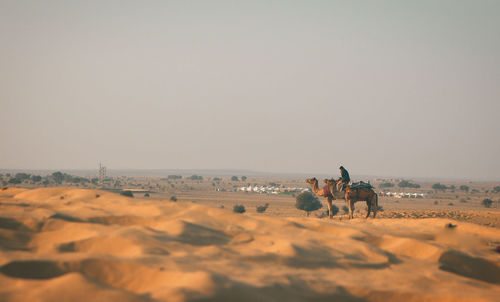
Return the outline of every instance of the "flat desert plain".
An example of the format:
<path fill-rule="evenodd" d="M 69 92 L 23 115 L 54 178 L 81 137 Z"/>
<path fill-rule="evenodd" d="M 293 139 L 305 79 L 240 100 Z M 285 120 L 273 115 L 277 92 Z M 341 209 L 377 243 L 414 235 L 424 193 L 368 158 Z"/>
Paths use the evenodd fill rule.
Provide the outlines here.
<path fill-rule="evenodd" d="M 361 210 L 353 220 L 320 218 L 324 208 L 307 217 L 294 207 L 293 198 L 274 196 L 266 213 L 257 213 L 255 206 L 263 203 L 262 195 L 221 194 L 180 195 L 176 203 L 160 196 L 130 198 L 105 191 L 74 188 L 41 188 L 35 189 L 7 188 L 0 191 L 0 301 L 315 301 L 500 301 L 500 254 L 496 250 L 500 243 L 500 232 L 498 226 L 498 209 L 430 209 L 431 205 L 413 209 L 394 204 L 388 209 L 381 198 L 380 205 L 387 209 L 375 218 L 364 219 L 363 205 L 356 204 Z M 232 206 L 244 200 L 247 212 L 243 214 L 233 213 Z"/>

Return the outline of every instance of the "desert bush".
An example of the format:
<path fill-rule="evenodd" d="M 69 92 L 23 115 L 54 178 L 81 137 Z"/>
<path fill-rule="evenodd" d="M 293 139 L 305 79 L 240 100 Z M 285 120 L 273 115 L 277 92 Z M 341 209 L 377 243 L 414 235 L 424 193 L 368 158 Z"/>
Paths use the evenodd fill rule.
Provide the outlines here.
<path fill-rule="evenodd" d="M 463 198 L 459 200 L 461 203 L 467 203 L 467 200 Z"/>
<path fill-rule="evenodd" d="M 404 180 L 402 181 L 398 184 L 398 187 L 405 188 L 403 187 L 414 188 L 420 188 L 420 185 L 418 184 L 411 183 L 410 181 Z"/>
<path fill-rule="evenodd" d="M 345 205 L 342 207 L 342 211 L 343 209 L 344 214 L 348 214 L 349 212 L 349 208 Z"/>
<path fill-rule="evenodd" d="M 17 179 L 18 179 L 22 182 L 29 179 L 31 175 L 26 173 L 16 173 L 14 177 Z"/>
<path fill-rule="evenodd" d="M 487 208 L 490 208 L 493 202 L 491 199 L 485 198 L 487 199 L 483 199 L 482 204 L 484 206 Z"/>
<path fill-rule="evenodd" d="M 122 191 L 120 194 L 127 197 L 134 197 L 133 193 L 131 191 L 125 190 L 126 191 Z"/>
<path fill-rule="evenodd" d="M 394 184 L 389 182 L 385 182 L 379 185 L 380 188 L 385 188 L 394 187 Z"/>
<path fill-rule="evenodd" d="M 256 210 L 258 213 L 262 213 L 266 211 L 269 205 L 269 203 L 267 203 L 263 206 L 258 206 L 257 205 Z"/>
<path fill-rule="evenodd" d="M 436 183 L 432 185 L 432 188 L 435 190 L 440 190 L 444 191 L 448 188 L 446 186 L 439 183 Z"/>
<path fill-rule="evenodd" d="M 242 176 L 241 179 L 242 181 L 246 181 L 247 177 L 246 176 Z"/>
<path fill-rule="evenodd" d="M 171 196 L 170 199 L 170 201 L 176 202 L 177 201 L 177 197 L 175 196 Z"/>
<path fill-rule="evenodd" d="M 9 184 L 21 184 L 22 182 L 22 181 L 16 178 L 10 178 L 8 181 Z"/>
<path fill-rule="evenodd" d="M 40 182 L 42 179 L 43 178 L 39 175 L 32 175 L 31 177 L 31 181 L 36 182 Z"/>
<path fill-rule="evenodd" d="M 201 176 L 195 175 L 193 175 L 189 177 L 189 179 L 194 180 L 203 180 L 203 177 Z"/>
<path fill-rule="evenodd" d="M 377 207 L 377 211 L 380 212 L 384 212 L 384 210 L 382 206 L 378 205 Z"/>
<path fill-rule="evenodd" d="M 231 181 L 239 181 L 239 178 L 236 176 L 232 176 L 231 179 Z"/>
<path fill-rule="evenodd" d="M 461 190 L 467 192 L 469 191 L 469 186 L 465 185 L 462 185 L 458 188 Z"/>
<path fill-rule="evenodd" d="M 244 205 L 234 205 L 233 210 L 233 212 L 238 213 L 242 213 L 246 212 Z"/>
<path fill-rule="evenodd" d="M 500 192 L 500 186 L 496 186 L 493 188 L 493 192 L 497 193 Z"/>
<path fill-rule="evenodd" d="M 434 205 L 438 205 L 440 203 L 438 201 L 434 201 Z"/>
<path fill-rule="evenodd" d="M 100 194 L 96 194 L 95 197 L 95 198 L 99 198 L 100 196 Z"/>
<path fill-rule="evenodd" d="M 308 217 L 310 213 L 312 211 L 314 211 L 319 209 L 323 206 L 322 205 L 316 196 L 310 192 L 303 192 L 299 194 L 298 194 L 296 198 L 296 208 L 302 210 L 306 211 L 307 215 Z"/>
<path fill-rule="evenodd" d="M 450 206 L 454 206 L 454 204 L 455 203 L 451 202 L 447 204 Z"/>
<path fill-rule="evenodd" d="M 144 196 L 145 197 L 150 197 L 150 194 L 149 193 L 145 193 Z"/>
<path fill-rule="evenodd" d="M 334 216 L 338 214 L 339 212 L 339 208 L 334 204 L 332 204 L 332 215 Z"/>

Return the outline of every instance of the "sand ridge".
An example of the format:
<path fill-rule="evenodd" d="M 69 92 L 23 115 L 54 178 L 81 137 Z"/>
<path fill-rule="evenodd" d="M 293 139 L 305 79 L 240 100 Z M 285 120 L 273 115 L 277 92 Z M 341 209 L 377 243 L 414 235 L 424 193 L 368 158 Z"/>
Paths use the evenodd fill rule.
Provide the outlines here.
<path fill-rule="evenodd" d="M 313 301 L 324 300 L 347 301 L 500 301 L 500 257 L 493 247 L 500 242 L 498 229 L 442 218 L 414 219 L 375 219 L 333 220 L 310 217 L 273 217 L 256 214 L 236 214 L 228 210 L 209 207 L 199 204 L 130 198 L 103 191 L 62 188 L 45 188 L 30 190 L 8 189 L 0 193 L 0 301 L 175 301 Z M 450 222 L 457 226 L 453 228 L 444 227 Z"/>

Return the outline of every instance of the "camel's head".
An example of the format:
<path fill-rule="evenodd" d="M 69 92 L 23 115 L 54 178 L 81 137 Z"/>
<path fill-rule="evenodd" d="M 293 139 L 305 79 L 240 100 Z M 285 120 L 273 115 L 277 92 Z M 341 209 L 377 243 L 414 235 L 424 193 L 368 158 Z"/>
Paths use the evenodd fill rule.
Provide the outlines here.
<path fill-rule="evenodd" d="M 317 183 L 317 179 L 314 177 L 312 178 L 306 179 L 306 183 L 313 185 L 315 183 Z"/>

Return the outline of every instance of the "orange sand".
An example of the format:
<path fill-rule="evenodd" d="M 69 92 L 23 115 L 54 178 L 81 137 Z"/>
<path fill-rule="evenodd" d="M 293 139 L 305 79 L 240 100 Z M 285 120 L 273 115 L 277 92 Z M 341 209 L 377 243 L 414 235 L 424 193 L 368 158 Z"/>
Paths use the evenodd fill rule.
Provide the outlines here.
<path fill-rule="evenodd" d="M 320 219 L 312 217 L 292 218 L 272 217 L 255 214 L 236 214 L 229 211 L 186 202 L 155 201 L 130 198 L 102 191 L 61 188 L 32 189 L 8 189 L 0 192 L 0 301 L 287 301 L 500 301 L 500 254 L 493 250 L 500 242 L 499 229 L 445 219 L 355 219 L 351 221 Z M 444 228 L 450 222 L 459 226 L 453 228 Z"/>

